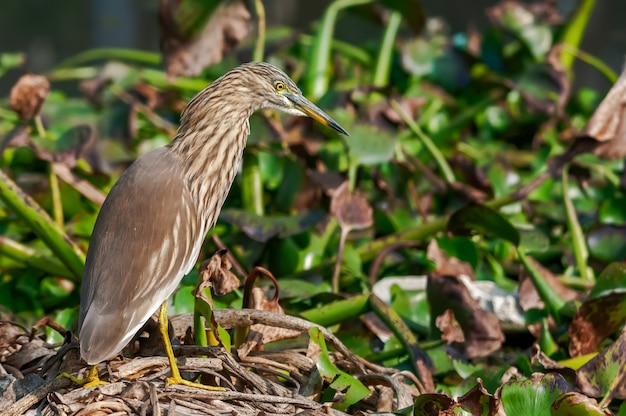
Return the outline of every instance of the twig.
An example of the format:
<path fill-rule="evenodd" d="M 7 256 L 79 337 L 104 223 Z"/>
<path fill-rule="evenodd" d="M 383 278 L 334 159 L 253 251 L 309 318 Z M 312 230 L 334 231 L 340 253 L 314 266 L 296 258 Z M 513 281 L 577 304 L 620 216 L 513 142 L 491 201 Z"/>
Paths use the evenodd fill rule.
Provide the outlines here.
<path fill-rule="evenodd" d="M 2 411 L 4 416 L 18 416 L 22 415 L 30 408 L 45 398 L 50 393 L 70 387 L 72 385 L 72 381 L 67 378 L 59 378 L 51 381 L 25 396 L 12 405 Z"/>

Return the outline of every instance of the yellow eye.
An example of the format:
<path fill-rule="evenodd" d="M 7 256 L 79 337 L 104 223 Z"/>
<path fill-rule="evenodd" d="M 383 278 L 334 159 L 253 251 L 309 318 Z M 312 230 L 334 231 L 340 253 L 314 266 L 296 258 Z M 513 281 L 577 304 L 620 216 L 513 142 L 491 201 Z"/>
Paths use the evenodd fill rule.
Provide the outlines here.
<path fill-rule="evenodd" d="M 275 87 L 276 91 L 280 92 L 285 90 L 286 87 L 284 83 L 280 82 L 276 82 L 275 85 Z"/>

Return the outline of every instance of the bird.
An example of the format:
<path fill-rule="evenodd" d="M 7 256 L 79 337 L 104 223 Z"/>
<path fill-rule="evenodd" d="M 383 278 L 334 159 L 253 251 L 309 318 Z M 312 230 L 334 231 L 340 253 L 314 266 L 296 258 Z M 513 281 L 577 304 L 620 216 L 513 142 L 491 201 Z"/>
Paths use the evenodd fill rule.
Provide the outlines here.
<path fill-rule="evenodd" d="M 168 337 L 167 301 L 183 278 L 196 264 L 207 232 L 214 226 L 237 173 L 250 130 L 249 117 L 259 109 L 269 108 L 295 115 L 309 117 L 341 134 L 348 135 L 347 131 L 323 111 L 303 96 L 296 84 L 279 68 L 266 62 L 253 62 L 240 65 L 221 76 L 192 98 L 181 113 L 179 128 L 170 143 L 141 155 L 123 173 L 107 195 L 96 220 L 88 248 L 82 282 L 78 324 L 80 355 L 92 368 L 83 383 L 90 385 L 104 384 L 98 377 L 97 365 L 117 355 L 155 312 L 159 309 L 159 326 L 169 361 L 171 374 L 166 383 L 203 386 L 181 379 Z"/>

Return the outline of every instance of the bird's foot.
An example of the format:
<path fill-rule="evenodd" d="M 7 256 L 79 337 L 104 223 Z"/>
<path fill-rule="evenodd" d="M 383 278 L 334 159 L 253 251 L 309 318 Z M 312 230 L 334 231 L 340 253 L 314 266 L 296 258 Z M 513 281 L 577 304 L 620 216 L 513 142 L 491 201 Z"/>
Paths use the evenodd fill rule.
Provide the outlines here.
<path fill-rule="evenodd" d="M 222 392 L 226 390 L 223 387 L 211 386 L 186 380 L 179 376 L 180 377 L 168 377 L 166 381 L 166 386 L 177 384 L 192 387 L 198 388 L 211 391 L 218 391 Z"/>
<path fill-rule="evenodd" d="M 108 384 L 110 383 L 101 380 L 98 375 L 98 370 L 97 365 L 91 366 L 91 368 L 86 378 L 80 379 L 70 374 L 65 372 L 61 373 L 58 377 L 63 377 L 69 379 L 76 384 L 85 388 L 90 388 Z"/>

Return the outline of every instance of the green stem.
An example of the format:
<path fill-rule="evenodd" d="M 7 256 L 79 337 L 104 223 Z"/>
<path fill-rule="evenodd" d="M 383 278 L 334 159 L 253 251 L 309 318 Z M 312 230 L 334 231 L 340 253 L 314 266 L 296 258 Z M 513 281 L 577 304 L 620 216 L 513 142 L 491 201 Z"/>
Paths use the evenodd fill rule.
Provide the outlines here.
<path fill-rule="evenodd" d="M 369 294 L 361 294 L 350 298 L 340 300 L 302 312 L 300 316 L 305 319 L 325 327 L 332 326 L 353 318 L 357 318 L 370 310 L 368 303 L 369 299 Z"/>
<path fill-rule="evenodd" d="M 343 254 L 346 242 L 349 232 L 350 231 L 342 227 L 341 232 L 338 251 L 336 258 L 335 265 L 332 277 L 332 293 L 339 294 L 340 286 L 341 267 L 343 259 Z"/>
<path fill-rule="evenodd" d="M 63 208 L 61 195 L 59 187 L 59 183 L 57 175 L 55 174 L 52 166 L 53 162 L 50 162 L 47 167 L 48 171 L 48 176 L 50 188 L 52 205 L 52 211 L 54 220 L 57 225 L 62 228 L 64 225 Z"/>
<path fill-rule="evenodd" d="M 562 35 L 562 43 L 574 49 L 579 49 L 580 44 L 586 28 L 590 19 L 596 0 L 580 0 L 579 5 L 572 18 L 568 20 Z M 570 70 L 574 60 L 574 56 L 570 53 L 561 53 L 561 62 L 567 73 Z"/>
<path fill-rule="evenodd" d="M 262 0 L 255 0 L 254 3 L 257 16 L 258 24 L 258 36 L 256 40 L 253 55 L 253 60 L 258 62 L 263 61 L 264 57 L 264 50 L 266 34 L 266 17 L 264 5 Z"/>
<path fill-rule="evenodd" d="M 4 172 L 0 170 L 0 199 L 12 210 L 28 224 L 31 228 L 52 251 L 59 259 L 72 273 L 78 280 L 82 275 L 84 264 L 84 255 L 80 249 L 70 239 L 64 232 L 37 203 L 13 182 Z"/>
<path fill-rule="evenodd" d="M 372 3 L 375 0 L 336 0 L 327 7 L 321 22 L 319 30 L 314 42 L 310 62 L 307 68 L 305 87 L 306 94 L 314 100 L 318 99 L 324 95 L 328 89 L 329 81 L 327 70 L 329 64 L 331 47 L 334 29 L 338 14 L 343 9 L 354 6 Z"/>
<path fill-rule="evenodd" d="M 359 62 L 368 67 L 372 64 L 372 57 L 364 50 L 349 43 L 334 39 L 331 42 L 331 50 L 345 57 Z M 305 34 L 301 34 L 298 39 L 301 44 L 305 46 L 312 46 L 316 40 L 313 36 Z"/>
<path fill-rule="evenodd" d="M 378 87 L 384 87 L 389 85 L 390 77 L 390 71 L 394 44 L 398 30 L 402 21 L 402 13 L 393 10 L 390 14 L 381 45 L 377 61 L 373 79 L 373 86 Z"/>
<path fill-rule="evenodd" d="M 414 134 L 418 137 L 434 159 L 445 179 L 448 183 L 452 183 L 456 181 L 456 179 L 452 170 L 445 158 L 433 142 L 422 130 L 418 125 L 404 110 L 395 99 L 392 99 L 390 103 L 392 107 L 400 116 Z"/>
<path fill-rule="evenodd" d="M 56 259 L 45 256 L 39 253 L 35 250 L 16 241 L 4 236 L 0 236 L 0 254 L 6 257 L 30 267 L 33 267 L 51 275 L 66 278 L 76 283 L 80 283 L 80 279 L 73 274 L 62 264 Z"/>
<path fill-rule="evenodd" d="M 264 192 L 258 157 L 254 152 L 247 152 L 244 157 L 242 168 L 242 202 L 244 209 L 257 215 L 262 216 L 264 215 L 264 211 L 263 196 Z"/>
<path fill-rule="evenodd" d="M 95 48 L 77 54 L 63 61 L 57 65 L 57 68 L 77 67 L 95 61 L 106 61 L 117 60 L 128 61 L 143 64 L 158 66 L 161 62 L 161 54 L 156 52 L 150 52 L 142 50 L 138 50 L 122 48 Z"/>
<path fill-rule="evenodd" d="M 543 277 L 541 273 L 528 258 L 523 251 L 523 249 L 518 249 L 518 255 L 522 263 L 526 269 L 529 277 L 548 311 L 553 317 L 557 323 L 561 323 L 561 311 L 566 303 Z"/>
<path fill-rule="evenodd" d="M 563 54 L 569 53 L 586 63 L 597 70 L 603 75 L 607 78 L 607 80 L 613 84 L 617 82 L 619 75 L 615 73 L 611 67 L 595 56 L 579 49 L 574 48 L 567 44 L 563 44 Z"/>
<path fill-rule="evenodd" d="M 582 279 L 589 281 L 593 281 L 593 277 L 589 271 L 587 264 L 588 256 L 588 252 L 583 231 L 577 217 L 577 213 L 570 197 L 569 198 L 568 169 L 569 165 L 564 165 L 562 172 L 562 177 L 563 199 L 566 212 L 567 224 L 571 237 L 571 242 L 578 270 Z"/>

